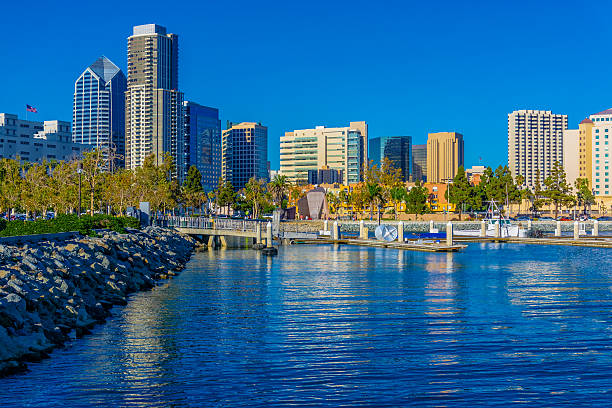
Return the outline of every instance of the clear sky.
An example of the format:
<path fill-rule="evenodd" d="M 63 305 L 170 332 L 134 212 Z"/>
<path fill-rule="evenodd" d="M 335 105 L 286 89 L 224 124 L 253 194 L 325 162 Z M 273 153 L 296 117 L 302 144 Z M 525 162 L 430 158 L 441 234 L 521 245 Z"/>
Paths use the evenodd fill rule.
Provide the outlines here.
<path fill-rule="evenodd" d="M 99 2 L 64 2 L 10 1 L 2 4 L 2 35 L 0 39 L 0 111 L 25 115 L 25 103 L 37 106 L 39 113 L 28 118 L 71 120 L 73 83 L 83 70 L 101 55 L 105 55 L 125 71 L 127 39 L 134 25 L 156 23 L 179 35 L 179 85 L 186 99 L 220 109 L 223 129 L 226 121 L 260 121 L 269 128 L 269 158 L 274 169 L 279 167 L 279 138 L 285 131 L 321 126 L 345 126 L 350 121 L 366 120 L 372 137 L 384 135 L 412 135 L 414 143 L 425 143 L 428 131 L 457 131 L 464 134 L 467 167 L 481 163 L 494 166 L 507 162 L 507 114 L 516 109 L 544 109 L 569 115 L 570 128 L 576 128 L 579 121 L 589 114 L 612 107 L 611 3 L 604 2 L 532 1 L 490 1 L 475 2 L 439 1 L 216 1 L 107 1 Z"/>

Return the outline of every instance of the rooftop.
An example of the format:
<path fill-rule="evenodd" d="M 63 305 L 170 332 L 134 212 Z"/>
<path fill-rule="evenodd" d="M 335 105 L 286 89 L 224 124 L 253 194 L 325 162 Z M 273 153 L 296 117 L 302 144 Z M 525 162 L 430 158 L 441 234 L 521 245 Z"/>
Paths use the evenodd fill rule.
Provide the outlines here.
<path fill-rule="evenodd" d="M 133 35 L 140 35 L 155 34 L 166 35 L 166 28 L 162 26 L 155 24 L 147 24 L 143 25 L 133 26 Z"/>
<path fill-rule="evenodd" d="M 598 115 L 612 115 L 612 108 L 609 108 L 605 110 L 594 114 L 591 116 Z"/>
<path fill-rule="evenodd" d="M 117 66 L 104 56 L 99 57 L 89 68 L 99 77 L 106 83 L 110 81 L 120 70 Z"/>

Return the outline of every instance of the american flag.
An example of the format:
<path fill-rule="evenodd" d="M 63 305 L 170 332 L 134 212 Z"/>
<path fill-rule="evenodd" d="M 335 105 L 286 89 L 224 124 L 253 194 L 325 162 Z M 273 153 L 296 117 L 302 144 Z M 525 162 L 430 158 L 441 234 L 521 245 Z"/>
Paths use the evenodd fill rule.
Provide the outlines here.
<path fill-rule="evenodd" d="M 26 111 L 28 112 L 37 113 L 37 109 L 34 107 L 30 105 L 26 104 Z"/>

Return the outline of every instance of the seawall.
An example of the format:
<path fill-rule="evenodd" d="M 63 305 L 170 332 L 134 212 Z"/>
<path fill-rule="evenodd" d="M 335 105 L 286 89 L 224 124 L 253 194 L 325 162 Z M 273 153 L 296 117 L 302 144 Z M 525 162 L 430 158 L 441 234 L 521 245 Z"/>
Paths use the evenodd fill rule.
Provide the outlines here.
<path fill-rule="evenodd" d="M 53 349 L 62 345 L 69 339 L 83 335 L 95 324 L 103 322 L 110 314 L 111 306 L 127 304 L 126 296 L 130 293 L 153 288 L 157 279 L 165 279 L 181 270 L 190 257 L 195 244 L 191 238 L 166 229 L 150 227 L 141 231 L 125 234 L 102 232 L 99 237 L 83 237 L 58 242 L 44 241 L 22 245 L 0 245 L 0 376 L 25 368 L 25 362 L 41 360 Z"/>

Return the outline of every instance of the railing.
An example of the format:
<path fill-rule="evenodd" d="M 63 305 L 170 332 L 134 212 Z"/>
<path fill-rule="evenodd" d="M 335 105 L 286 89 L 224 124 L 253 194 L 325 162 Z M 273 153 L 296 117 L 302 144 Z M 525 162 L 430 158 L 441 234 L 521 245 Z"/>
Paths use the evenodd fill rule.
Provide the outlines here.
<path fill-rule="evenodd" d="M 156 226 L 165 227 L 187 228 L 198 229 L 205 229 L 228 230 L 256 232 L 256 225 L 262 221 L 255 220 L 231 219 L 225 218 L 188 217 L 174 216 L 161 216 L 153 221 Z M 262 226 L 262 231 L 264 230 L 265 226 Z"/>

